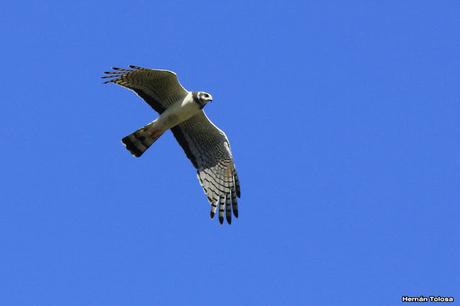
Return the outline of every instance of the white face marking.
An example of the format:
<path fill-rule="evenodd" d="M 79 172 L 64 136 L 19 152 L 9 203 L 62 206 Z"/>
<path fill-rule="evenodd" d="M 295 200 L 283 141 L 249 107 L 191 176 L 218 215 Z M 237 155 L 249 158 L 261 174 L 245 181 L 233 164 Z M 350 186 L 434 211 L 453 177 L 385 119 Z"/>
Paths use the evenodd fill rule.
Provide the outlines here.
<path fill-rule="evenodd" d="M 212 96 L 209 93 L 205 92 L 200 92 L 199 94 L 199 98 L 202 102 L 206 103 L 212 100 Z"/>

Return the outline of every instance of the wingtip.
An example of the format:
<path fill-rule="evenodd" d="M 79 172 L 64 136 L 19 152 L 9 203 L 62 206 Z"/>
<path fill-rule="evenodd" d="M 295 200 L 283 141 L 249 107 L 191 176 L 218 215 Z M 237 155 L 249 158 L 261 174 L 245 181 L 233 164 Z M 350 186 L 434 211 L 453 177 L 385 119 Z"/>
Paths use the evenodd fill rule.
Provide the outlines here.
<path fill-rule="evenodd" d="M 223 224 L 224 219 L 223 216 L 219 216 L 219 223 L 222 224 Z"/>

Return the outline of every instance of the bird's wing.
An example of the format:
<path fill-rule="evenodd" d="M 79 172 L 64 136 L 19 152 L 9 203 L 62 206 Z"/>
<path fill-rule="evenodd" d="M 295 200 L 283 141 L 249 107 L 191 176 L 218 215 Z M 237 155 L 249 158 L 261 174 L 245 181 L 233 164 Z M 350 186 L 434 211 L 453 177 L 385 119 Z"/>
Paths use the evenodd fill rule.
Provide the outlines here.
<path fill-rule="evenodd" d="M 231 224 L 231 218 L 232 210 L 235 217 L 238 217 L 238 211 L 237 200 L 240 196 L 240 186 L 230 147 L 229 142 L 224 132 L 217 128 L 207 117 L 203 111 L 171 129 L 175 137 L 197 170 L 197 176 L 211 205 L 211 219 L 219 208 L 219 222 L 223 223 L 225 213 L 227 222 Z"/>
<path fill-rule="evenodd" d="M 160 114 L 173 103 L 185 97 L 188 93 L 186 89 L 180 84 L 175 73 L 167 70 L 160 70 L 148 69 L 136 66 L 130 65 L 130 69 L 118 68 L 114 67 L 113 71 L 105 72 L 106 76 L 101 77 L 107 79 L 104 83 L 114 83 L 132 90 L 148 103 L 152 108 Z"/>

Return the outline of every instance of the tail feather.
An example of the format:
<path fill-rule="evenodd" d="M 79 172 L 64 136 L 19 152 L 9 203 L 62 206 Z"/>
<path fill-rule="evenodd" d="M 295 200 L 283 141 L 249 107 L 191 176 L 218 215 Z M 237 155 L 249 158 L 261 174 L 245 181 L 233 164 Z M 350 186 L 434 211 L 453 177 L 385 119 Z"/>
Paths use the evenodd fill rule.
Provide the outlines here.
<path fill-rule="evenodd" d="M 123 138 L 122 141 L 126 148 L 132 155 L 136 157 L 140 157 L 159 137 L 164 133 L 160 131 L 156 131 L 149 125 L 146 126 L 141 128 L 129 135 Z"/>

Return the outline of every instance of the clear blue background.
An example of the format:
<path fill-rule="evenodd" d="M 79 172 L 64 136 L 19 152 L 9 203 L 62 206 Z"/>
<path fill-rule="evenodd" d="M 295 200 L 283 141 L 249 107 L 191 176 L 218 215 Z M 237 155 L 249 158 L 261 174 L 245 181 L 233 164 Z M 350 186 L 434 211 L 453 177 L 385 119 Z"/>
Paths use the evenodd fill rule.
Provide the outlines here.
<path fill-rule="evenodd" d="M 399 305 L 402 295 L 450 295 L 460 299 L 459 176 L 460 57 L 460 1 L 286 1 L 133 1 L 11 1 L 3 3 L 0 14 L 1 49 L 0 174 L 0 305 Z M 242 185 L 239 219 L 230 226 L 209 219 L 209 206 L 197 181 L 194 169 L 169 132 L 140 159 L 133 158 L 122 146 L 119 139 L 158 116 L 143 101 L 122 87 L 102 85 L 99 76 L 111 67 L 130 64 L 175 70 L 186 89 L 211 91 L 215 101 L 205 109 L 211 118 L 230 138 Z"/>

